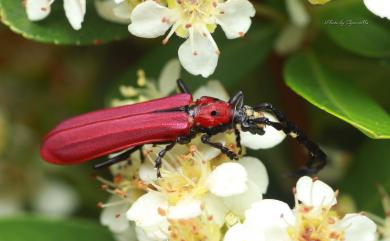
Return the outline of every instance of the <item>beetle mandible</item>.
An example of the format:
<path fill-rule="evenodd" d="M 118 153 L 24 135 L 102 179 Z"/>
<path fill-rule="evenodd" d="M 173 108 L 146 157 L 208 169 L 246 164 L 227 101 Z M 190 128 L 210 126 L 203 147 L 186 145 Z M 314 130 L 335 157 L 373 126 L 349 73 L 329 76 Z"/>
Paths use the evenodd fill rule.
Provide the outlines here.
<path fill-rule="evenodd" d="M 232 159 L 238 159 L 241 150 L 239 126 L 242 131 L 258 135 L 264 135 L 264 126 L 270 126 L 285 133 L 295 139 L 307 149 L 309 154 L 309 159 L 306 166 L 298 171 L 296 175 L 313 175 L 326 165 L 326 155 L 316 144 L 311 141 L 292 122 L 288 121 L 283 113 L 268 103 L 251 106 L 243 105 L 244 94 L 240 91 L 227 102 L 211 97 L 204 96 L 194 101 L 183 81 L 179 79 L 177 83 L 181 93 L 171 96 L 145 102 L 95 111 L 71 118 L 62 122 L 46 135 L 41 150 L 41 156 L 50 163 L 66 165 L 71 164 L 76 164 L 109 154 L 131 148 L 123 153 L 96 165 L 95 168 L 100 168 L 128 159 L 132 152 L 146 144 L 167 144 L 164 149 L 159 152 L 154 164 L 157 169 L 157 175 L 161 177 L 160 171 L 163 156 L 178 143 L 183 144 L 189 143 L 197 134 L 201 133 L 201 142 L 218 149 Z M 228 130 L 234 130 L 239 154 L 220 144 L 210 141 L 211 136 Z M 272 121 L 264 116 L 264 112 L 274 115 L 278 121 Z"/>

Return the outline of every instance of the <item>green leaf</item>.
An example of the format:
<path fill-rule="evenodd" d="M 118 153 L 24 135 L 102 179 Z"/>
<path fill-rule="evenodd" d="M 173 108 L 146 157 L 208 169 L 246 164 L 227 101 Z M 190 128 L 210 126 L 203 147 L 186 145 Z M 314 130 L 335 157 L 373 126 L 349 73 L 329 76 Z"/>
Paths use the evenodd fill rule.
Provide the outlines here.
<path fill-rule="evenodd" d="M 195 85 L 204 84 L 207 79 L 218 79 L 227 88 L 231 87 L 237 84 L 247 75 L 262 63 L 272 48 L 276 32 L 276 27 L 272 25 L 258 24 L 254 24 L 246 36 L 242 39 L 227 40 L 223 33 L 220 30 L 215 37 L 221 51 L 221 53 L 216 71 L 213 75 L 206 79 L 198 76 L 194 76 L 188 73 L 182 68 L 182 77 L 192 89 Z M 177 53 L 179 46 L 185 40 L 177 37 L 164 46 L 159 46 L 151 51 L 138 61 L 136 65 L 132 67 L 119 79 L 108 97 L 109 100 L 118 95 L 118 87 L 121 85 L 129 85 L 135 83 L 137 70 L 141 69 L 145 70 L 146 76 L 154 78 L 158 77 L 164 65 L 170 60 L 177 57 Z"/>
<path fill-rule="evenodd" d="M 380 18 L 367 10 L 361 0 L 345 0 L 341 1 L 333 1 L 325 5 L 326 6 L 316 8 L 320 21 L 320 25 L 335 43 L 342 47 L 362 56 L 373 57 L 383 57 L 390 56 L 390 30 L 388 21 Z"/>
<path fill-rule="evenodd" d="M 59 241 L 113 241 L 112 235 L 107 228 L 104 227 L 97 223 L 83 220 L 62 220 L 27 216 L 25 217 L 18 217 L 4 218 L 0 219 L 0 239 L 5 241 L 54 241 L 52 240 Z"/>
<path fill-rule="evenodd" d="M 99 17 L 94 8 L 94 1 L 87 0 L 87 10 L 84 22 L 81 30 L 77 31 L 73 29 L 68 22 L 64 12 L 62 1 L 57 1 L 53 3 L 51 13 L 47 18 L 37 22 L 33 22 L 29 21 L 25 12 L 25 9 L 20 0 L 0 0 L 0 11 L 1 21 L 8 26 L 15 32 L 20 34 L 26 38 L 41 42 L 59 44 L 74 44 L 78 45 L 97 44 L 108 42 L 125 38 L 129 36 L 127 29 L 127 26 L 108 22 Z"/>
<path fill-rule="evenodd" d="M 381 139 L 390 138 L 390 118 L 387 112 L 384 110 L 369 97 L 355 87 L 352 82 L 342 77 L 337 73 L 329 70 L 319 63 L 314 54 L 310 52 L 305 53 L 294 57 L 288 61 L 285 71 L 285 78 L 288 86 L 311 103 L 333 115 L 349 123 L 360 130 L 368 136 L 372 138 L 376 138 Z"/>
<path fill-rule="evenodd" d="M 353 159 L 351 168 L 347 174 L 346 177 L 340 185 L 341 194 L 348 194 L 352 196 L 357 203 L 359 210 L 374 212 L 379 213 L 382 211 L 381 198 L 378 191 L 375 187 L 376 184 L 383 186 L 390 195 L 390 177 L 389 173 L 390 167 L 390 141 L 380 141 L 370 140 L 363 144 L 357 151 Z"/>

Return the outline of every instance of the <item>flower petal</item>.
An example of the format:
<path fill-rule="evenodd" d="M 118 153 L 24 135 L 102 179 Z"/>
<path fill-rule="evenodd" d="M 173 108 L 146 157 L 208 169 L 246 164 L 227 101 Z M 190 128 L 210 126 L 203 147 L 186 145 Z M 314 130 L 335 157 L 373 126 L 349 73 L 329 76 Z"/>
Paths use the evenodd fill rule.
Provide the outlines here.
<path fill-rule="evenodd" d="M 190 73 L 194 75 L 200 75 L 206 78 L 207 77 L 214 73 L 215 69 L 217 65 L 219 54 L 216 50 L 214 46 L 208 38 L 204 36 L 197 32 L 195 32 L 192 37 L 190 36 L 179 48 L 178 53 L 179 59 L 183 67 Z"/>
<path fill-rule="evenodd" d="M 237 163 L 233 162 L 227 162 L 229 163 L 224 163 L 216 167 L 210 174 L 208 178 L 207 185 L 211 193 L 221 197 L 226 197 L 237 194 L 245 192 L 247 188 L 246 181 L 247 183 L 247 174 L 245 168 L 241 165 Z"/>
<path fill-rule="evenodd" d="M 259 159 L 253 157 L 245 156 L 239 160 L 239 163 L 244 167 L 246 171 L 248 176 L 248 180 L 252 182 L 259 188 L 260 194 L 262 194 L 266 193 L 269 182 L 268 174 L 264 165 Z"/>
<path fill-rule="evenodd" d="M 52 0 L 26 0 L 26 12 L 29 20 L 32 21 L 38 21 L 43 19 L 47 17 L 51 11 L 51 6 Z"/>
<path fill-rule="evenodd" d="M 95 0 L 95 8 L 98 14 L 104 19 L 112 22 L 121 23 L 127 24 L 130 23 L 130 17 L 131 9 L 127 2 L 122 3 L 118 5 L 117 3 L 112 0 L 106 0 L 98 1 L 100 0 Z M 128 14 L 121 14 L 125 12 Z"/>
<path fill-rule="evenodd" d="M 167 221 L 166 216 L 165 217 L 168 207 L 167 201 L 162 193 L 152 191 L 146 194 L 145 194 L 135 201 L 131 207 L 127 212 L 127 218 L 132 221 L 135 221 L 136 225 L 145 228 L 164 225 Z"/>
<path fill-rule="evenodd" d="M 286 136 L 286 135 L 283 131 L 279 131 L 270 126 L 266 126 L 264 129 L 265 133 L 264 135 L 254 135 L 248 132 L 242 132 L 241 130 L 241 140 L 242 145 L 246 146 L 251 149 L 266 149 L 271 148 L 282 142 Z M 264 117 L 265 117 L 272 121 L 277 121 L 277 119 L 272 115 L 268 113 L 264 113 Z"/>
<path fill-rule="evenodd" d="M 264 199 L 252 205 L 252 208 L 246 211 L 245 215 L 246 219 L 244 224 L 252 228 L 261 229 L 267 241 L 268 240 L 291 240 L 288 235 L 287 229 L 290 225 L 294 225 L 295 221 L 294 215 L 289 207 L 286 203 L 277 200 L 269 199 Z"/>
<path fill-rule="evenodd" d="M 364 3 L 367 8 L 368 9 L 373 13 L 378 16 L 382 18 L 386 18 L 390 20 L 390 1 L 384 0 L 364 0 Z"/>
<path fill-rule="evenodd" d="M 261 241 L 265 240 L 263 235 L 261 235 L 261 232 L 256 232 L 256 229 L 251 229 L 246 226 L 246 225 L 241 224 L 237 224 L 229 228 L 224 237 L 223 241 Z"/>
<path fill-rule="evenodd" d="M 359 214 L 346 214 L 345 217 L 336 224 L 337 228 L 345 231 L 344 235 L 346 241 L 372 241 L 376 240 L 376 224 L 366 216 Z"/>
<path fill-rule="evenodd" d="M 62 217 L 63 216 L 67 216 L 74 212 L 77 207 L 79 203 L 79 198 L 77 194 L 70 186 L 63 182 L 55 180 L 47 180 L 45 183 L 35 195 L 32 200 L 32 205 L 33 209 L 37 211 L 46 215 Z"/>
<path fill-rule="evenodd" d="M 227 92 L 223 86 L 219 81 L 215 80 L 209 80 L 206 85 L 203 85 L 194 92 L 193 95 L 194 99 L 197 99 L 203 96 L 209 96 L 217 98 L 221 100 L 227 101 L 229 100 L 229 96 Z"/>
<path fill-rule="evenodd" d="M 220 24 L 226 35 L 230 39 L 234 38 L 241 37 L 247 32 L 251 24 L 251 19 L 249 18 L 255 16 L 255 10 L 253 6 L 249 1 L 245 0 L 228 0 L 228 1 L 218 4 L 218 10 L 219 14 L 217 17 L 217 23 Z"/>
<path fill-rule="evenodd" d="M 113 234 L 115 238 L 116 241 L 122 241 L 137 240 L 137 238 L 135 230 L 135 225 L 133 224 L 134 225 L 129 225 L 129 227 L 124 231 L 119 233 L 115 233 Z M 138 239 L 138 241 L 142 241 L 140 240 Z M 128 220 L 127 222 L 129 222 Z M 144 241 L 146 241 L 145 239 Z"/>
<path fill-rule="evenodd" d="M 162 35 L 170 28 L 172 24 L 170 19 L 173 11 L 159 4 L 152 0 L 148 0 L 141 3 L 134 8 L 131 14 L 131 23 L 128 28 L 131 33 L 136 36 L 146 38 L 154 38 Z"/>
<path fill-rule="evenodd" d="M 167 96 L 169 94 L 173 91 L 174 91 L 177 85 L 176 81 L 180 78 L 180 75 L 181 69 L 179 60 L 175 58 L 168 61 L 163 68 L 158 79 L 159 89 L 161 93 L 163 96 Z"/>
<path fill-rule="evenodd" d="M 332 188 L 323 182 L 319 180 L 314 180 L 308 176 L 304 176 L 299 179 L 296 185 L 296 198 L 300 201 L 305 205 L 314 207 L 315 208 L 320 208 L 324 206 L 327 207 L 331 207 L 337 203 L 336 195 Z"/>
<path fill-rule="evenodd" d="M 141 180 L 147 183 L 150 183 L 156 181 L 157 179 L 156 168 L 155 170 L 154 166 L 148 163 L 145 163 L 141 165 L 139 171 L 139 176 Z"/>
<path fill-rule="evenodd" d="M 120 233 L 125 232 L 128 228 L 129 230 L 129 222 L 125 214 L 127 210 L 129 205 L 125 202 L 122 204 L 111 206 L 104 208 L 100 216 L 100 221 L 102 225 L 108 226 L 108 227 L 112 232 L 116 233 Z M 122 199 L 117 196 L 112 196 L 108 199 L 107 203 L 113 203 L 121 201 Z"/>
<path fill-rule="evenodd" d="M 192 199 L 194 200 L 183 200 L 179 202 L 174 206 L 170 206 L 168 210 L 168 218 L 171 219 L 190 219 L 198 216 L 202 213 L 201 202 L 200 200 L 196 200 Z"/>
<path fill-rule="evenodd" d="M 223 199 L 226 206 L 236 215 L 240 217 L 244 217 L 246 211 L 251 208 L 251 207 L 254 203 L 259 201 L 262 200 L 262 193 L 257 185 L 255 185 L 252 181 L 248 181 L 247 185 L 247 189 L 245 192 L 227 197 L 221 198 Z"/>
<path fill-rule="evenodd" d="M 310 22 L 310 17 L 307 11 L 303 1 L 299 0 L 287 0 L 286 3 L 286 7 L 290 17 L 292 23 L 297 26 L 302 27 L 303 27 L 307 26 Z"/>
<path fill-rule="evenodd" d="M 303 27 L 298 26 L 293 24 L 287 24 L 278 35 L 274 45 L 275 51 L 280 55 L 286 55 L 291 53 L 297 50 L 302 44 L 304 40 L 306 29 Z"/>
<path fill-rule="evenodd" d="M 223 204 L 223 200 L 211 194 L 207 194 L 204 198 L 204 205 L 207 215 L 212 217 L 213 222 L 222 227 L 225 222 L 225 217 L 228 212 L 229 211 L 227 206 Z"/>
<path fill-rule="evenodd" d="M 77 30 L 81 29 L 81 24 L 82 24 L 84 20 L 84 16 L 86 12 L 86 0 L 64 0 L 64 8 L 66 16 L 73 29 Z"/>

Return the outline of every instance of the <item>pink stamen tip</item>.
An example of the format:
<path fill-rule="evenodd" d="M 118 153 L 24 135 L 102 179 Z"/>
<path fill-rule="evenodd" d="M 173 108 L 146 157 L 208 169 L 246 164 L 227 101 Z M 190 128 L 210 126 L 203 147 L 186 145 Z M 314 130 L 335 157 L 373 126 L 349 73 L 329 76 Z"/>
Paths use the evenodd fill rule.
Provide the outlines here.
<path fill-rule="evenodd" d="M 104 204 L 101 202 L 100 202 L 96 205 L 100 208 L 104 208 Z"/>
<path fill-rule="evenodd" d="M 193 53 L 194 56 L 197 56 L 198 54 L 195 50 Z"/>
<path fill-rule="evenodd" d="M 217 7 L 217 4 L 218 3 L 214 2 L 212 3 L 213 7 Z"/>
<path fill-rule="evenodd" d="M 186 28 L 188 29 L 192 27 L 192 24 L 186 24 L 185 27 Z"/>
<path fill-rule="evenodd" d="M 224 11 L 220 11 L 220 14 L 224 15 L 222 14 L 226 13 Z"/>

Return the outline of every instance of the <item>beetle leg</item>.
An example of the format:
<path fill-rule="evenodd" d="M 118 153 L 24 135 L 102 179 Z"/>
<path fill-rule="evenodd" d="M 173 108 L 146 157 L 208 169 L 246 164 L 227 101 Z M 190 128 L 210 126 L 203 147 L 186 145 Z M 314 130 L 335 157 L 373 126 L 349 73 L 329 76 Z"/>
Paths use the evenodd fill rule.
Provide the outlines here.
<path fill-rule="evenodd" d="M 234 130 L 236 138 L 236 144 L 238 148 L 239 152 L 238 150 L 238 153 L 240 156 L 242 152 L 241 140 L 241 137 L 239 129 L 238 129 L 236 125 L 234 128 Z"/>
<path fill-rule="evenodd" d="M 143 147 L 141 146 L 137 146 L 139 147 L 135 147 L 120 154 L 107 160 L 100 163 L 94 165 L 94 169 L 99 169 L 110 166 L 116 163 L 127 160 L 130 156 L 130 155 L 136 151 L 141 149 Z M 141 151 L 142 153 L 142 150 Z"/>
<path fill-rule="evenodd" d="M 183 80 L 182 79 L 178 79 L 177 82 L 178 87 L 181 93 L 190 93 L 186 85 L 185 85 Z"/>
<path fill-rule="evenodd" d="M 201 139 L 202 143 L 206 144 L 218 149 L 223 153 L 229 157 L 231 159 L 233 159 L 238 160 L 239 156 L 237 154 L 226 147 L 225 147 L 220 143 L 211 142 L 210 139 L 211 136 L 207 134 L 205 134 L 201 136 Z"/>
<path fill-rule="evenodd" d="M 262 124 L 271 126 L 276 129 L 284 132 L 288 135 L 294 138 L 308 150 L 309 154 L 309 159 L 307 162 L 307 167 L 297 171 L 294 176 L 310 175 L 314 175 L 326 165 L 326 155 L 315 143 L 308 139 L 304 133 L 299 129 L 293 123 L 289 121 L 275 122 L 269 120 L 268 118 L 263 117 L 257 119 L 251 120 L 258 124 Z"/>
<path fill-rule="evenodd" d="M 173 142 L 165 146 L 165 148 L 159 152 L 156 160 L 155 161 L 155 167 L 157 170 L 157 177 L 160 178 L 161 176 L 160 167 L 161 169 L 162 163 L 162 159 L 168 151 L 172 149 L 176 144 L 176 142 Z"/>

